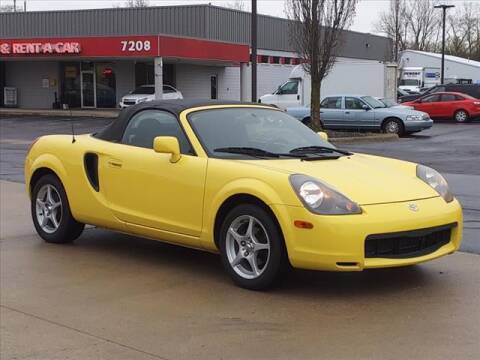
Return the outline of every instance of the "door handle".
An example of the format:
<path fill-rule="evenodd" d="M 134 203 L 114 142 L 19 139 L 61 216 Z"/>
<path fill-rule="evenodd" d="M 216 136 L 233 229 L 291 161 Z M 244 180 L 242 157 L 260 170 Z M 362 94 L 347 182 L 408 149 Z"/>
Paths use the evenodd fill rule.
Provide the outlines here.
<path fill-rule="evenodd" d="M 110 159 L 109 161 L 108 159 L 108 163 L 111 167 L 120 168 L 122 167 L 122 162 L 118 160 L 114 159 Z"/>
<path fill-rule="evenodd" d="M 297 100 L 300 100 L 300 95 L 297 95 Z"/>
<path fill-rule="evenodd" d="M 350 114 L 350 112 L 348 111 L 346 111 L 345 114 Z"/>

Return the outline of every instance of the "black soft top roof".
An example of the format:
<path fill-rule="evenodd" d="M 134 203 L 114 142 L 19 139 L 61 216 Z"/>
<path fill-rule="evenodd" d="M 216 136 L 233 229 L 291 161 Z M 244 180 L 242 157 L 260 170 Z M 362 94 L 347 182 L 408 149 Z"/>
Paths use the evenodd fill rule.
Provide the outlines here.
<path fill-rule="evenodd" d="M 205 106 L 214 105 L 260 105 L 256 103 L 233 101 L 208 100 L 190 99 L 183 99 L 181 100 L 155 100 L 141 103 L 127 108 L 121 111 L 118 117 L 108 126 L 94 135 L 95 137 L 109 141 L 120 141 L 130 118 L 136 113 L 147 109 L 151 109 L 167 111 L 173 114 L 178 118 L 181 112 L 188 109 Z"/>

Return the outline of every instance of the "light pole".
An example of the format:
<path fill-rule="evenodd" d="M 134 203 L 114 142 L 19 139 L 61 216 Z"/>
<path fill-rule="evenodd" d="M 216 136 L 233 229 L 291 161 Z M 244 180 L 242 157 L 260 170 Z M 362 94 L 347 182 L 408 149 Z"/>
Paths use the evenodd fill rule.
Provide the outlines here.
<path fill-rule="evenodd" d="M 452 8 L 456 6 L 454 5 L 446 5 L 442 4 L 444 5 L 437 5 L 433 7 L 436 8 L 440 8 L 443 10 L 443 14 L 442 35 L 442 49 L 441 70 L 441 84 L 444 84 L 444 74 L 445 58 L 445 39 L 446 19 L 446 11 L 448 8 Z"/>
<path fill-rule="evenodd" d="M 257 0 L 252 0 L 251 7 L 252 5 L 251 20 L 251 62 L 252 66 L 251 73 L 251 96 L 252 102 L 257 102 Z"/>

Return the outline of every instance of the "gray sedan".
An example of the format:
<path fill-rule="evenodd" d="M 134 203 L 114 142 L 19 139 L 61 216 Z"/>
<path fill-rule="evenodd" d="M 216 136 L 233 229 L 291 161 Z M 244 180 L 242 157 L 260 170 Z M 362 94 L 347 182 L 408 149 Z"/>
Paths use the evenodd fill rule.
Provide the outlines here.
<path fill-rule="evenodd" d="M 405 108 L 389 108 L 382 102 L 370 96 L 346 95 L 339 95 L 335 96 L 328 96 L 322 100 L 320 115 L 323 126 L 327 129 L 364 130 L 380 130 L 386 133 L 394 133 L 400 135 L 417 132 L 432 127 L 433 122 L 427 113 Z M 310 123 L 310 107 L 291 107 L 287 109 L 287 113 L 306 124 Z"/>

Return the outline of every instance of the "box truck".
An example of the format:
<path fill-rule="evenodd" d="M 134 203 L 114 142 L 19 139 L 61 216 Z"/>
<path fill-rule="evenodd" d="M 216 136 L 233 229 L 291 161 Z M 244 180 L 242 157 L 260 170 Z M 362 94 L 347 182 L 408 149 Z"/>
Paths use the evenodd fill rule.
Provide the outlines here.
<path fill-rule="evenodd" d="M 384 98 L 396 99 L 397 79 L 397 65 L 393 63 L 386 63 L 376 61 L 341 59 L 336 61 L 331 71 L 322 82 L 321 91 L 321 97 L 338 94 L 354 94 L 369 95 Z M 306 106 L 310 105 L 311 87 L 311 82 L 309 74 L 304 71 L 303 65 L 297 65 L 292 70 L 287 81 L 280 85 L 277 90 L 271 94 L 267 94 L 260 97 L 259 102 L 278 106 L 280 108 L 285 109 L 289 107 Z"/>
<path fill-rule="evenodd" d="M 419 92 L 423 88 L 429 88 L 440 84 L 440 68 L 434 67 L 405 67 L 401 69 L 401 74 L 399 84 L 399 88 L 405 90 L 413 92 Z"/>

